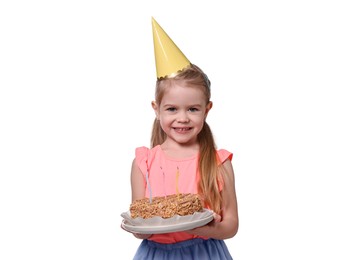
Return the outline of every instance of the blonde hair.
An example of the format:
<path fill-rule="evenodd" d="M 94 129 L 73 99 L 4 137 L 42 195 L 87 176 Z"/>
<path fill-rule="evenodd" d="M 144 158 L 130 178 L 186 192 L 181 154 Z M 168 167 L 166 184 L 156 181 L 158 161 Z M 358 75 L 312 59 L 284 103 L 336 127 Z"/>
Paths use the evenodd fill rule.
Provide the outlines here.
<path fill-rule="evenodd" d="M 208 124 L 205 121 L 202 129 L 198 136 L 199 149 L 198 168 L 200 176 L 198 186 L 198 193 L 202 196 L 205 206 L 213 210 L 220 214 L 222 199 L 220 192 L 219 185 L 222 185 L 221 172 L 223 169 L 219 161 L 216 151 L 216 146 L 212 132 Z M 191 64 L 191 66 L 174 76 L 169 78 L 158 79 L 156 85 L 155 96 L 155 100 L 158 105 L 161 103 L 166 89 L 175 81 L 183 80 L 188 82 L 190 86 L 198 88 L 202 90 L 206 99 L 206 105 L 210 100 L 211 95 L 210 86 L 210 81 L 202 70 L 195 65 Z M 151 147 L 154 147 L 163 143 L 166 138 L 166 134 L 162 129 L 158 120 L 155 118 L 153 125 L 151 140 Z"/>

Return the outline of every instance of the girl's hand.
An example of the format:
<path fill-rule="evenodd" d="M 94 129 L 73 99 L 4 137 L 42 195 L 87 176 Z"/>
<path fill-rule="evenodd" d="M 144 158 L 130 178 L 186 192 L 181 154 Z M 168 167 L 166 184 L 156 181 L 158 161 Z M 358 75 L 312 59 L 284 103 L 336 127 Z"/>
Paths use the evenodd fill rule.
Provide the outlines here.
<path fill-rule="evenodd" d="M 221 215 L 218 214 L 214 212 L 213 215 L 214 219 L 212 220 L 215 222 L 221 222 Z"/>
<path fill-rule="evenodd" d="M 146 239 L 150 237 L 152 235 L 150 234 L 144 234 L 136 233 L 132 233 L 136 238 L 141 239 Z"/>
<path fill-rule="evenodd" d="M 189 230 L 183 232 L 185 232 L 194 235 L 209 237 L 211 233 L 211 230 L 218 225 L 221 221 L 221 215 L 214 213 L 213 215 L 214 219 L 206 225 Z"/>

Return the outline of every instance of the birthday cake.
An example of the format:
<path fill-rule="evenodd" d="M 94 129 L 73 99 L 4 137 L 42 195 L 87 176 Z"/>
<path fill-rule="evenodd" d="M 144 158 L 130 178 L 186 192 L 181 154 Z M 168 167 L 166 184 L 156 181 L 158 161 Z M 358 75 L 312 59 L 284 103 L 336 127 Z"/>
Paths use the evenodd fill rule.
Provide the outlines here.
<path fill-rule="evenodd" d="M 191 215 L 197 212 L 203 212 L 203 207 L 200 199 L 197 194 L 186 193 L 184 194 L 176 194 L 165 196 L 157 197 L 153 197 L 151 200 L 147 198 L 136 200 L 131 204 L 129 209 L 131 217 L 135 218 L 139 217 L 145 219 L 151 218 L 157 216 L 164 218 L 170 218 L 177 215 L 182 216 Z"/>

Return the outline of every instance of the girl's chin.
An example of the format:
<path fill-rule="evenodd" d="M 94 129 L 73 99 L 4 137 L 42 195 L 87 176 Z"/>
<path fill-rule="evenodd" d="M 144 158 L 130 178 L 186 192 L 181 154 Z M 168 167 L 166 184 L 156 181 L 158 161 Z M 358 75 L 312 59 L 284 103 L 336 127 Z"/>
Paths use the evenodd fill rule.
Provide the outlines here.
<path fill-rule="evenodd" d="M 190 137 L 184 136 L 179 136 L 173 135 L 171 139 L 172 139 L 176 142 L 181 144 L 185 144 L 190 143 L 194 140 L 198 140 L 195 138 L 193 138 L 189 136 Z"/>

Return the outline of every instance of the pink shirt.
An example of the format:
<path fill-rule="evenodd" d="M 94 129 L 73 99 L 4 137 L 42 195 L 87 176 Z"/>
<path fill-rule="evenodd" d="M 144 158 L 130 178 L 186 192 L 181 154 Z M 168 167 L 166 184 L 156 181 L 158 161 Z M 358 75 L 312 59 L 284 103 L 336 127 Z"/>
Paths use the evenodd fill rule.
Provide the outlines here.
<path fill-rule="evenodd" d="M 197 167 L 198 161 L 197 155 L 192 157 L 176 159 L 177 158 L 171 158 L 166 156 L 159 145 L 151 149 L 144 147 L 140 147 L 136 148 L 136 160 L 137 164 L 144 176 L 145 196 L 149 198 L 150 194 L 146 180 L 146 174 L 148 168 L 148 179 L 150 184 L 152 197 L 169 195 L 177 193 L 177 188 L 179 193 L 197 193 L 197 187 L 199 176 Z M 160 243 L 174 243 L 198 237 L 184 232 L 173 232 L 175 233 L 157 234 L 152 235 L 149 239 Z M 232 153 L 220 148 L 217 153 L 220 159 L 221 163 L 225 162 L 227 159 L 232 160 Z"/>

